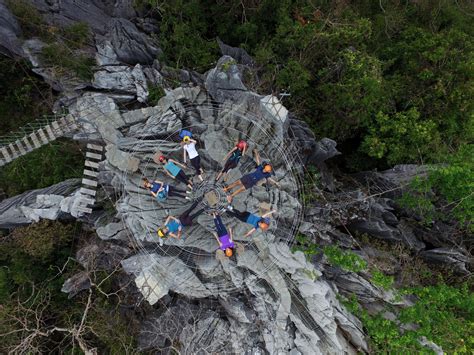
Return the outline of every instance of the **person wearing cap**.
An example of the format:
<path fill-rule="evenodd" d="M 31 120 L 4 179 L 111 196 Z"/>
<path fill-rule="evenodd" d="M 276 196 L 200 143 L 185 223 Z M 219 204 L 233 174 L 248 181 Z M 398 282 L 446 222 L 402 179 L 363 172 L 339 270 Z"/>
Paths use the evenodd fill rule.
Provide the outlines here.
<path fill-rule="evenodd" d="M 204 212 L 204 209 L 201 209 L 192 214 L 191 213 L 202 200 L 202 198 L 197 200 L 185 211 L 177 218 L 173 216 L 168 216 L 165 222 L 163 227 L 157 230 L 157 233 L 160 238 L 163 238 L 169 235 L 170 236 L 175 238 L 180 239 L 183 227 L 192 226 L 193 222 L 193 219 L 197 217 Z"/>
<path fill-rule="evenodd" d="M 240 140 L 232 150 L 228 152 L 224 159 L 221 161 L 225 162 L 223 169 L 219 173 L 215 179 L 216 183 L 223 175 L 225 182 L 227 175 L 230 170 L 236 168 L 241 158 L 246 152 L 248 148 L 248 144 L 244 140 Z"/>
<path fill-rule="evenodd" d="M 227 229 L 224 225 L 221 218 L 218 214 L 214 212 L 213 215 L 216 229 L 216 233 L 213 233 L 219 245 L 219 249 L 223 251 L 227 257 L 231 257 L 233 255 L 233 251 L 235 247 L 235 243 L 233 242 L 232 235 L 232 228 Z"/>
<path fill-rule="evenodd" d="M 166 174 L 172 178 L 184 183 L 192 190 L 193 184 L 192 180 L 184 173 L 185 166 L 178 162 L 172 159 L 168 159 L 163 155 L 159 157 L 159 160 L 163 165 L 164 170 Z"/>
<path fill-rule="evenodd" d="M 150 191 L 151 195 L 160 201 L 164 201 L 169 197 L 179 197 L 189 199 L 186 195 L 189 191 L 182 190 L 168 184 L 165 184 L 161 181 L 156 180 L 151 183 L 147 178 L 143 178 L 143 187 Z"/>
<path fill-rule="evenodd" d="M 176 218 L 172 216 L 168 216 L 166 220 L 165 219 L 164 227 L 161 228 L 157 230 L 157 233 L 160 238 L 169 237 L 167 236 L 172 237 L 177 239 L 181 239 L 182 229 L 183 227 L 179 219 Z"/>
<path fill-rule="evenodd" d="M 260 162 L 260 157 L 257 150 L 255 148 L 254 152 L 257 165 L 255 171 L 251 173 L 247 174 L 243 176 L 238 180 L 232 183 L 228 186 L 223 188 L 224 192 L 228 192 L 237 187 L 237 189 L 231 195 L 227 197 L 229 204 L 236 195 L 241 193 L 246 190 L 250 189 L 265 179 L 269 182 L 279 186 L 278 182 L 271 178 L 274 174 L 272 165 L 266 162 Z"/>
<path fill-rule="evenodd" d="M 186 165 L 186 155 L 188 155 L 192 166 L 193 166 L 196 171 L 196 173 L 200 180 L 203 181 L 203 176 L 202 178 L 203 171 L 200 164 L 200 157 L 196 149 L 196 141 L 192 139 L 188 136 L 184 136 L 183 141 L 183 160 Z"/>
<path fill-rule="evenodd" d="M 254 227 L 246 233 L 244 237 L 248 237 L 258 229 L 265 231 L 269 228 L 270 220 L 269 216 L 276 212 L 276 210 L 270 211 L 266 213 L 261 216 L 251 213 L 247 211 L 243 212 L 236 209 L 229 205 L 227 208 L 227 214 L 232 216 L 245 223 L 248 223 Z"/>

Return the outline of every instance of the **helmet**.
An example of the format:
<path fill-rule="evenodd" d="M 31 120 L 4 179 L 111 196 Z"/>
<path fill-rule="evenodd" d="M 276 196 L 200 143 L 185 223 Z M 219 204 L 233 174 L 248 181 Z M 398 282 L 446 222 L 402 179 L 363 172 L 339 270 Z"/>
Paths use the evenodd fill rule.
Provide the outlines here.
<path fill-rule="evenodd" d="M 265 166 L 264 164 L 263 171 L 267 173 L 273 172 L 272 171 L 273 169 L 271 165 L 270 164 L 266 164 Z"/>
<path fill-rule="evenodd" d="M 267 218 L 262 218 L 258 223 L 259 227 L 264 231 L 265 231 L 269 228 L 270 220 Z"/>
<path fill-rule="evenodd" d="M 157 232 L 158 236 L 162 238 L 166 235 L 165 234 L 162 229 L 158 229 Z"/>
<path fill-rule="evenodd" d="M 240 140 L 236 146 L 239 150 L 243 151 L 247 145 L 247 144 L 244 140 Z"/>
<path fill-rule="evenodd" d="M 159 157 L 159 161 L 162 162 L 164 162 L 166 159 L 166 157 L 162 155 Z"/>
<path fill-rule="evenodd" d="M 184 136 L 183 138 L 183 142 L 188 143 L 190 141 L 190 137 L 188 136 Z"/>
<path fill-rule="evenodd" d="M 233 251 L 232 248 L 226 248 L 225 250 L 225 254 L 227 257 L 231 257 L 233 255 Z"/>

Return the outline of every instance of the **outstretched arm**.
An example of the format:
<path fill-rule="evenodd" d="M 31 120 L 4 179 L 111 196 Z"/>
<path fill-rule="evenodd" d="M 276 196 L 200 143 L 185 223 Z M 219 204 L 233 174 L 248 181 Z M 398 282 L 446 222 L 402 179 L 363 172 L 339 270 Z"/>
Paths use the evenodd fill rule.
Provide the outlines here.
<path fill-rule="evenodd" d="M 248 237 L 249 236 L 256 231 L 256 228 L 252 228 L 252 229 L 248 231 L 245 235 L 245 237 Z"/>
<path fill-rule="evenodd" d="M 238 147 L 234 147 L 233 149 L 229 151 L 222 161 L 224 161 L 222 162 L 226 161 L 237 148 Z"/>
<path fill-rule="evenodd" d="M 219 239 L 217 234 L 213 232 L 214 233 L 212 233 L 215 238 L 217 241 L 220 247 L 222 244 Z"/>
<path fill-rule="evenodd" d="M 168 224 L 171 219 L 172 218 L 173 218 L 170 214 L 165 221 L 164 225 L 165 223 L 165 225 Z"/>
<path fill-rule="evenodd" d="M 169 237 L 170 236 L 176 239 L 179 239 L 179 235 L 178 237 L 177 235 L 173 233 L 169 233 Z"/>
<path fill-rule="evenodd" d="M 169 161 L 183 168 L 184 169 L 187 167 L 182 164 L 172 159 L 169 159 Z"/>
<path fill-rule="evenodd" d="M 275 210 L 271 210 L 273 211 L 270 211 L 262 215 L 262 218 L 269 217 L 267 216 L 273 215 L 271 214 L 278 212 Z"/>
<path fill-rule="evenodd" d="M 261 163 L 261 161 L 259 153 L 257 149 L 256 148 L 252 151 L 254 152 L 254 157 L 257 164 L 258 165 L 262 164 Z"/>
<path fill-rule="evenodd" d="M 175 179 L 175 178 L 168 170 L 164 168 L 164 172 L 170 177 L 173 179 Z"/>
<path fill-rule="evenodd" d="M 271 178 L 268 178 L 268 181 L 272 183 L 278 187 L 280 187 L 280 184 L 275 180 Z"/>

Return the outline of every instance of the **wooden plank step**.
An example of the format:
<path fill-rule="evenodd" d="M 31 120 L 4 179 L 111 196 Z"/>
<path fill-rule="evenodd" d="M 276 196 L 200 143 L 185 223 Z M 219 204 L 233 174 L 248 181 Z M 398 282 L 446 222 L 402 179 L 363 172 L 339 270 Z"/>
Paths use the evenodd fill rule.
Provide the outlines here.
<path fill-rule="evenodd" d="M 13 158 L 16 158 L 20 156 L 21 155 L 18 151 L 13 144 L 14 143 L 12 143 L 8 145 L 8 149 L 9 148 Z"/>
<path fill-rule="evenodd" d="M 99 168 L 99 163 L 94 162 L 86 160 L 85 162 L 85 166 L 88 167 L 94 168 L 97 169 Z"/>
<path fill-rule="evenodd" d="M 22 143 L 23 142 L 25 146 L 27 151 L 32 151 L 33 149 L 33 148 L 28 140 L 28 139 L 29 138 L 25 137 L 22 139 Z"/>
<path fill-rule="evenodd" d="M 95 199 L 90 198 L 83 196 L 81 196 L 80 201 L 79 201 L 81 205 L 94 205 L 95 203 Z"/>
<path fill-rule="evenodd" d="M 78 206 L 75 208 L 77 212 L 78 211 L 83 212 L 88 214 L 92 213 L 92 209 L 87 207 L 79 206 Z"/>
<path fill-rule="evenodd" d="M 82 180 L 82 184 L 89 186 L 96 187 L 97 187 L 98 184 L 97 181 L 91 180 L 92 179 L 83 178 Z"/>
<path fill-rule="evenodd" d="M 58 122 L 59 121 L 53 121 L 51 124 L 51 125 L 56 136 L 61 136 L 63 135 L 63 131 L 62 131 L 60 126 Z"/>
<path fill-rule="evenodd" d="M 41 146 L 41 144 L 38 138 L 35 133 L 36 132 L 34 132 L 29 135 L 29 136 L 31 139 L 35 147 L 36 148 L 42 147 Z"/>
<path fill-rule="evenodd" d="M 100 160 L 98 161 L 102 160 L 102 156 L 103 155 L 90 152 L 87 152 L 86 155 L 87 158 L 95 159 L 96 160 Z"/>
<path fill-rule="evenodd" d="M 7 163 L 11 161 L 12 159 L 6 148 L 7 147 L 4 147 L 0 149 L 0 151 L 2 154 L 4 158 L 4 159 Z"/>
<path fill-rule="evenodd" d="M 20 152 L 21 155 L 25 155 L 27 153 L 20 141 L 19 140 L 15 142 L 17 148 Z"/>
<path fill-rule="evenodd" d="M 88 188 L 81 187 L 80 189 L 80 193 L 82 194 L 94 196 L 96 195 L 96 191 L 95 190 L 87 189 Z"/>
<path fill-rule="evenodd" d="M 84 169 L 83 174 L 84 175 L 90 176 L 93 177 L 97 177 L 99 173 L 95 171 Z"/>
<path fill-rule="evenodd" d="M 93 144 L 89 143 L 88 145 L 87 143 L 87 149 L 93 150 L 101 152 L 103 152 L 103 146 Z"/>
<path fill-rule="evenodd" d="M 49 141 L 46 136 L 43 130 L 44 129 L 39 129 L 37 132 L 39 136 L 43 143 L 44 144 L 50 143 L 49 142 Z"/>
<path fill-rule="evenodd" d="M 48 135 L 50 140 L 53 141 L 57 138 L 54 133 L 53 130 L 52 130 L 50 125 L 46 125 L 48 126 L 45 126 L 45 129 Z"/>

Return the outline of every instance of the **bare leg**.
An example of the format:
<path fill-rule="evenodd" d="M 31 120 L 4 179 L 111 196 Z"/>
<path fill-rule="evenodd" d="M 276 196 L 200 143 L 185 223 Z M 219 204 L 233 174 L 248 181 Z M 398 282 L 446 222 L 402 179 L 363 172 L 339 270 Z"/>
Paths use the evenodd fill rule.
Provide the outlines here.
<path fill-rule="evenodd" d="M 225 193 L 226 192 L 233 189 L 233 188 L 237 186 L 242 185 L 241 181 L 239 180 L 236 181 L 225 188 L 224 189 Z"/>
<path fill-rule="evenodd" d="M 242 186 L 242 187 L 239 188 L 239 189 L 232 193 L 230 197 L 231 197 L 231 199 L 237 195 L 241 193 L 246 190 L 246 188 Z"/>

